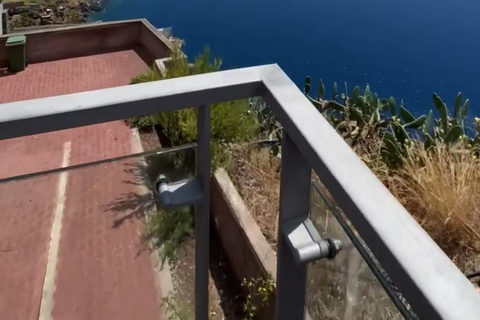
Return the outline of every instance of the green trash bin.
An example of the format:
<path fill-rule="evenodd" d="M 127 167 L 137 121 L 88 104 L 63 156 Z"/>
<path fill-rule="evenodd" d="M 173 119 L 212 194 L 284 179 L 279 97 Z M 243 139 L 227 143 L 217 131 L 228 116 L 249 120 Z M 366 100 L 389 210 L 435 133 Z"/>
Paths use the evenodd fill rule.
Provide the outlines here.
<path fill-rule="evenodd" d="M 18 72 L 24 70 L 26 66 L 26 52 L 25 48 L 26 44 L 26 36 L 22 35 L 17 36 L 12 36 L 7 39 L 6 44 L 7 53 L 9 62 L 10 70 L 14 72 Z"/>

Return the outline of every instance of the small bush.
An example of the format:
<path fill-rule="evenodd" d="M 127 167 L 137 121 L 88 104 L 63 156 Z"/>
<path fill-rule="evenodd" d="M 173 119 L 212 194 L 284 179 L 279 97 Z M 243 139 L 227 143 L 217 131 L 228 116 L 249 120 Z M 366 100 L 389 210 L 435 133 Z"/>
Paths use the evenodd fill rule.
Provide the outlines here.
<path fill-rule="evenodd" d="M 160 76 L 155 70 L 152 69 L 147 72 L 148 73 L 141 74 L 132 78 L 130 82 L 131 85 L 141 83 L 155 81 L 160 80 L 161 77 Z"/>
<path fill-rule="evenodd" d="M 238 100 L 211 105 L 211 138 L 212 158 L 214 166 L 225 164 L 228 160 L 228 155 L 224 152 L 225 144 L 241 141 L 248 141 L 258 134 L 258 126 L 253 116 L 250 112 L 250 107 L 247 100 Z M 195 142 L 197 138 L 197 112 L 195 108 L 187 108 L 180 110 L 139 117 L 133 117 L 128 120 L 129 124 L 143 130 L 150 130 L 152 126 L 159 125 L 163 134 L 170 140 L 172 147 Z M 181 50 L 177 48 L 172 52 L 165 75 L 161 75 L 154 71 L 150 71 L 145 74 L 137 76 L 131 80 L 131 84 L 179 77 L 218 71 L 221 65 L 221 60 L 217 58 L 211 62 L 211 54 L 208 48 L 194 59 L 194 67 L 190 67 Z"/>
<path fill-rule="evenodd" d="M 139 128 L 142 131 L 146 131 L 150 132 L 157 123 L 156 119 L 152 116 L 148 115 L 150 116 L 140 116 L 132 117 L 128 119 L 128 122 L 130 126 Z"/>
<path fill-rule="evenodd" d="M 191 237 L 194 231 L 194 215 L 190 207 L 172 211 L 163 211 L 152 214 L 147 221 L 143 236 L 144 240 L 149 241 L 153 241 L 152 245 L 156 248 L 163 247 L 161 255 L 162 262 L 174 260 L 177 252 L 183 242 Z"/>
<path fill-rule="evenodd" d="M 249 279 L 243 278 L 242 285 L 248 292 L 246 299 L 243 306 L 243 310 L 245 314 L 244 320 L 253 320 L 258 314 L 261 309 L 269 305 L 272 297 L 275 292 L 275 281 L 269 273 L 268 275 Z"/>

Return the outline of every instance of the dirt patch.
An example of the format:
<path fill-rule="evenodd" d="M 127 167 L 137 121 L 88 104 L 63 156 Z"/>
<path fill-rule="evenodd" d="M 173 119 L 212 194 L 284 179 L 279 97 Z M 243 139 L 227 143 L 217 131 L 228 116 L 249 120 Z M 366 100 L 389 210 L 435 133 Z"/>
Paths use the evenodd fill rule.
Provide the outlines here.
<path fill-rule="evenodd" d="M 167 310 L 167 312 L 171 312 L 182 320 L 194 319 L 194 305 L 195 267 L 195 239 L 191 239 L 183 243 L 182 247 L 178 250 L 177 259 L 170 262 L 171 273 L 174 290 L 173 297 L 167 297 L 174 300 L 169 302 L 165 309 L 171 308 L 175 310 Z"/>
<path fill-rule="evenodd" d="M 240 285 L 236 279 L 234 274 L 229 265 L 228 259 L 220 244 L 220 240 L 215 230 L 212 225 L 211 231 L 210 248 L 209 296 L 210 295 L 209 319 L 214 320 L 228 320 L 243 319 L 243 314 L 241 308 L 243 304 L 243 298 Z M 171 263 L 171 271 L 174 288 L 173 296 L 168 298 L 167 302 L 163 305 L 180 320 L 194 320 L 194 313 L 195 271 L 195 239 L 190 239 L 184 242 L 178 252 L 177 259 Z"/>
<path fill-rule="evenodd" d="M 218 232 L 212 224 L 210 230 L 210 277 L 209 281 L 210 292 L 214 310 L 224 311 L 223 312 L 224 317 L 220 319 L 232 320 L 244 318 L 243 310 L 244 298 L 240 284 L 236 277 L 221 243 Z"/>
<path fill-rule="evenodd" d="M 269 149 L 251 148 L 245 146 L 232 150 L 233 159 L 234 159 L 231 170 L 229 174 L 235 186 L 251 213 L 256 222 L 272 247 L 276 247 L 277 240 L 278 222 L 279 199 L 280 193 L 280 173 L 281 161 L 279 158 L 271 156 Z"/>

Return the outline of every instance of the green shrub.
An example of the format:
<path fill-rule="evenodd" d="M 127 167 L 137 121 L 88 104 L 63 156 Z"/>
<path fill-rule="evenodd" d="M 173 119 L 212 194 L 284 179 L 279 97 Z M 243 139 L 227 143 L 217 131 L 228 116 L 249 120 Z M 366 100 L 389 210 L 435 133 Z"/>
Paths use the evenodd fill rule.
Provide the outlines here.
<path fill-rule="evenodd" d="M 250 112 L 250 107 L 247 100 L 238 100 L 211 105 L 211 138 L 212 158 L 214 166 L 225 164 L 228 158 L 223 145 L 234 142 L 248 141 L 258 134 L 258 126 L 253 116 Z M 185 109 L 145 116 L 129 118 L 128 122 L 132 126 L 147 130 L 156 125 L 160 126 L 163 134 L 168 138 L 172 146 L 176 146 L 195 142 L 197 138 L 197 113 L 196 108 L 187 108 Z M 221 60 L 216 58 L 211 61 L 211 54 L 208 47 L 195 58 L 193 66 L 189 66 L 188 62 L 179 48 L 175 49 L 170 56 L 171 60 L 164 75 L 152 70 L 146 73 L 135 77 L 131 80 L 131 84 L 174 78 L 191 75 L 218 71 L 221 66 Z"/>
<path fill-rule="evenodd" d="M 162 248 L 161 256 L 162 264 L 166 261 L 171 261 L 175 259 L 177 251 L 185 240 L 189 239 L 194 234 L 194 214 L 191 207 L 170 211 L 160 211 L 151 215 L 147 221 L 143 235 L 143 239 L 146 241 L 153 241 L 154 248 Z"/>
<path fill-rule="evenodd" d="M 257 134 L 257 126 L 253 118 L 249 113 L 249 104 L 243 100 L 238 100 L 212 105 L 211 108 L 211 141 L 228 143 L 232 142 L 249 140 Z M 195 142 L 197 137 L 197 120 L 196 109 L 190 108 L 176 111 L 163 113 L 153 116 L 155 124 L 160 124 L 166 137 L 168 137 L 174 146 Z M 149 117 L 143 117 L 145 122 L 150 122 Z"/>
<path fill-rule="evenodd" d="M 151 131 L 151 130 L 155 124 L 156 125 L 157 121 L 154 116 L 135 116 L 137 117 L 132 117 L 128 119 L 128 122 L 130 126 L 138 128 L 143 131 Z"/>
<path fill-rule="evenodd" d="M 152 69 L 147 72 L 148 73 L 141 74 L 132 78 L 130 82 L 130 84 L 136 84 L 140 83 L 153 81 L 160 80 L 161 77 L 160 76 L 155 70 Z"/>

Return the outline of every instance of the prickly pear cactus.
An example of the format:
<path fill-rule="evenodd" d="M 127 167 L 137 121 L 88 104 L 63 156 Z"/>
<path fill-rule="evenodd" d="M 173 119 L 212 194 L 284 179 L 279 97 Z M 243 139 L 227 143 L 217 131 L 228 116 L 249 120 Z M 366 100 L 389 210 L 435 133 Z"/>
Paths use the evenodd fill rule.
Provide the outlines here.
<path fill-rule="evenodd" d="M 433 109 L 426 115 L 415 116 L 405 107 L 402 99 L 399 105 L 393 97 L 382 99 L 376 94 L 372 93 L 370 86 L 366 85 L 363 91 L 358 85 L 349 92 L 348 85 L 344 84 L 343 92 L 339 92 L 338 84 L 334 83 L 332 90 L 332 100 L 325 99 L 327 95 L 323 81 L 319 82 L 317 98 L 311 98 L 311 78 L 306 76 L 304 87 L 305 95 L 324 115 L 346 141 L 352 145 L 374 136 L 382 138 L 381 154 L 384 160 L 389 166 L 396 167 L 401 166 L 405 159 L 411 156 L 414 140 L 421 141 L 426 149 L 441 144 L 447 145 L 450 151 L 461 148 L 470 150 L 480 156 L 480 119 L 476 118 L 475 123 L 477 132 L 474 138 L 467 137 L 465 129 L 465 120 L 469 107 L 469 99 L 464 99 L 461 92 L 455 98 L 452 114 L 450 114 L 447 106 L 438 94 L 433 94 L 432 99 L 439 118 L 435 119 Z"/>

